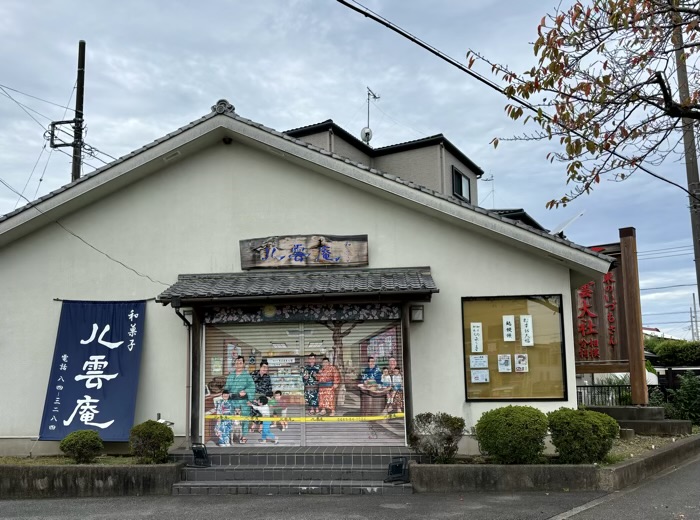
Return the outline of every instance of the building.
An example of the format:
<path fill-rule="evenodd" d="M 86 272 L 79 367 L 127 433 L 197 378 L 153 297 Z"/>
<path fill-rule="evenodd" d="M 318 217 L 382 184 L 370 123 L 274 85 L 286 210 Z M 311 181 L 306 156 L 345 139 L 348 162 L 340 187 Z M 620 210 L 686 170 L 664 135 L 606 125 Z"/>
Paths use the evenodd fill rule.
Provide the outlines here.
<path fill-rule="evenodd" d="M 135 423 L 160 416 L 173 422 L 178 447 L 199 439 L 212 447 L 260 436 L 249 421 L 238 423 L 252 397 L 279 390 L 272 409 L 278 442 L 289 445 L 405 445 L 406 425 L 416 413 L 438 410 L 463 417 L 472 427 L 484 411 L 511 403 L 532 404 L 546 411 L 576 404 L 572 289 L 608 270 L 610 258 L 475 205 L 480 168 L 441 136 L 374 150 L 330 122 L 281 133 L 239 116 L 224 99 L 205 116 L 24 207 L 0 217 L 0 272 L 2 329 L 4 416 L 0 430 L 0 453 L 55 452 L 56 442 L 35 442 L 42 421 L 49 421 L 47 384 L 55 368 L 52 358 L 63 301 L 146 301 Z M 262 365 L 270 379 L 250 388 L 249 375 Z M 241 399 L 222 399 L 224 389 Z"/>

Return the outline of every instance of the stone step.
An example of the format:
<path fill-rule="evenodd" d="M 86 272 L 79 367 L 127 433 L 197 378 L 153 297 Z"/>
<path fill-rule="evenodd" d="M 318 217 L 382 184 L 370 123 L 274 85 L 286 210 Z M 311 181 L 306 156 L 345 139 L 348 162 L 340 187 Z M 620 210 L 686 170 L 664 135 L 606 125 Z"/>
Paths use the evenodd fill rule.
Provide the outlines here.
<path fill-rule="evenodd" d="M 242 494 L 275 495 L 281 494 L 286 495 L 318 494 L 331 495 L 356 495 L 361 494 L 386 495 L 409 494 L 413 492 L 411 484 L 394 484 L 381 481 L 351 481 L 329 480 L 315 480 L 303 481 L 299 480 L 279 481 L 252 481 L 204 482 L 181 482 L 174 485 L 171 493 L 178 496 L 189 495 L 219 495 Z"/>
<path fill-rule="evenodd" d="M 247 481 L 329 481 L 380 481 L 387 477 L 388 471 L 388 466 L 292 466 L 285 465 L 279 466 L 241 465 L 239 466 L 215 466 L 207 468 L 184 468 L 181 472 L 181 479 L 185 482 L 214 482 Z"/>
<path fill-rule="evenodd" d="M 387 467 L 393 458 L 402 456 L 412 460 L 421 461 L 421 457 L 405 448 L 378 449 L 374 448 L 328 448 L 324 449 L 279 447 L 251 448 L 229 448 L 209 449 L 208 454 L 212 466 L 245 466 L 249 465 L 272 466 L 322 466 L 326 465 L 335 466 L 382 466 Z M 194 465 L 192 452 L 188 450 L 178 450 L 170 454 L 173 460 L 188 465 Z"/>
<path fill-rule="evenodd" d="M 619 421 L 647 421 L 664 420 L 664 407 L 658 407 L 624 406 L 586 406 L 586 409 L 606 414 Z"/>
<path fill-rule="evenodd" d="M 635 434 L 640 435 L 678 436 L 683 435 L 689 435 L 692 429 L 692 425 L 691 421 L 675 420 L 659 420 L 655 421 L 643 420 L 618 420 L 619 427 L 634 430 Z"/>

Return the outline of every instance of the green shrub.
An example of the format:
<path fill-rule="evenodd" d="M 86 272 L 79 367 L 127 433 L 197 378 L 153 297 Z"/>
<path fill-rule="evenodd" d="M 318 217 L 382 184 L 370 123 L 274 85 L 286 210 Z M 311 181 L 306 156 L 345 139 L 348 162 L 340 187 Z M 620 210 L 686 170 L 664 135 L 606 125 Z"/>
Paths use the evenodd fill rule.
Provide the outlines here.
<path fill-rule="evenodd" d="M 91 430 L 78 430 L 67 435 L 61 442 L 59 446 L 60 450 L 73 459 L 79 464 L 94 462 L 97 456 L 103 451 L 104 447 L 103 443 L 97 431 Z"/>
<path fill-rule="evenodd" d="M 528 406 L 515 406 L 511 405 L 489 411 L 483 414 L 476 425 L 476 436 L 482 450 L 488 453 L 496 462 L 506 464 L 531 464 L 540 462 L 545 445 L 544 440 L 547 430 L 547 420 L 545 414 L 535 408 Z"/>
<path fill-rule="evenodd" d="M 166 425 L 153 420 L 148 420 L 131 428 L 130 434 L 130 447 L 132 454 L 139 458 L 139 463 L 152 464 L 163 463 L 168 462 L 169 458 L 168 450 L 174 441 L 174 435 L 172 429 Z"/>
<path fill-rule="evenodd" d="M 652 344 L 650 351 L 659 356 L 656 361 L 657 366 L 696 366 L 700 365 L 700 342 L 695 341 L 673 340 L 663 339 Z"/>
<path fill-rule="evenodd" d="M 432 413 L 428 412 L 417 415 L 413 421 L 412 430 L 409 434 L 409 446 L 415 451 L 428 457 L 431 463 L 444 464 L 453 462 L 458 448 L 458 444 L 464 434 L 465 422 L 463 418 L 452 416 L 446 413 Z"/>
<path fill-rule="evenodd" d="M 674 419 L 689 420 L 695 425 L 700 425 L 700 377 L 696 376 L 693 372 L 688 371 L 680 377 L 680 385 L 678 390 L 668 390 L 671 405 L 667 410 Z"/>
<path fill-rule="evenodd" d="M 593 463 L 601 462 L 612 448 L 614 439 L 618 436 L 619 426 L 613 418 L 604 414 L 588 410 L 577 410 L 565 408 L 560 409 L 547 414 L 552 441 L 558 453 L 562 463 L 574 464 Z"/>

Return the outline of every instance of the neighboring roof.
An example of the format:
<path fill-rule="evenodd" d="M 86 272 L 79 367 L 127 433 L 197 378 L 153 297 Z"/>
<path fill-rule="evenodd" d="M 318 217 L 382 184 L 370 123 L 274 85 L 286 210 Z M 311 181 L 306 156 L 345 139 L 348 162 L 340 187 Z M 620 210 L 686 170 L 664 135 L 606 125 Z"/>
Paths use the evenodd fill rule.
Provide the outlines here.
<path fill-rule="evenodd" d="M 90 173 L 0 218 L 0 247 L 58 219 L 162 168 L 165 163 L 185 157 L 223 139 L 233 138 L 267 152 L 281 154 L 288 160 L 326 174 L 331 174 L 358 187 L 375 190 L 417 207 L 422 211 L 429 211 L 450 221 L 460 222 L 492 237 L 510 241 L 526 249 L 532 248 L 585 276 L 595 273 L 606 273 L 613 259 L 557 236 L 553 236 L 518 221 L 513 221 L 482 208 L 351 160 L 235 114 L 232 104 L 220 99 L 209 114 Z"/>
<path fill-rule="evenodd" d="M 332 130 L 334 134 L 339 136 L 363 152 L 371 157 L 377 157 L 405 151 L 443 144 L 448 151 L 466 165 L 480 178 L 483 174 L 483 170 L 470 159 L 446 138 L 441 134 L 401 143 L 377 148 L 373 148 L 354 136 L 344 129 L 336 124 L 330 118 L 328 120 L 318 123 L 285 131 L 284 133 L 293 137 L 299 138 L 325 131 Z"/>
<path fill-rule="evenodd" d="M 519 221 L 529 226 L 544 232 L 548 232 L 548 230 L 542 226 L 523 209 L 521 208 L 519 209 L 492 209 L 491 211 L 496 214 L 509 219 Z"/>
<path fill-rule="evenodd" d="M 175 298 L 179 298 L 181 302 L 196 301 L 247 299 L 266 297 L 280 297 L 321 296 L 330 297 L 351 295 L 356 296 L 409 297 L 428 297 L 438 290 L 428 267 L 369 269 L 343 269 L 262 271 L 236 273 L 214 274 L 186 274 L 178 276 L 178 281 L 158 296 L 156 300 L 164 304 L 170 303 Z"/>

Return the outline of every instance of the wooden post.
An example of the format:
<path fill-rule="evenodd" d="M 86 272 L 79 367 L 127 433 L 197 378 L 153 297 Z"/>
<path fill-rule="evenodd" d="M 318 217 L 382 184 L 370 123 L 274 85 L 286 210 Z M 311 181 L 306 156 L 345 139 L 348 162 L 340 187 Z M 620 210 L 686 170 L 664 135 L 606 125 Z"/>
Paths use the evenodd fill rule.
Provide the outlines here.
<path fill-rule="evenodd" d="M 621 266 L 624 282 L 625 320 L 627 333 L 630 379 L 633 405 L 648 405 L 648 392 L 646 380 L 646 372 L 643 343 L 641 308 L 637 259 L 636 236 L 635 227 L 620 228 L 619 232 L 621 248 Z"/>

